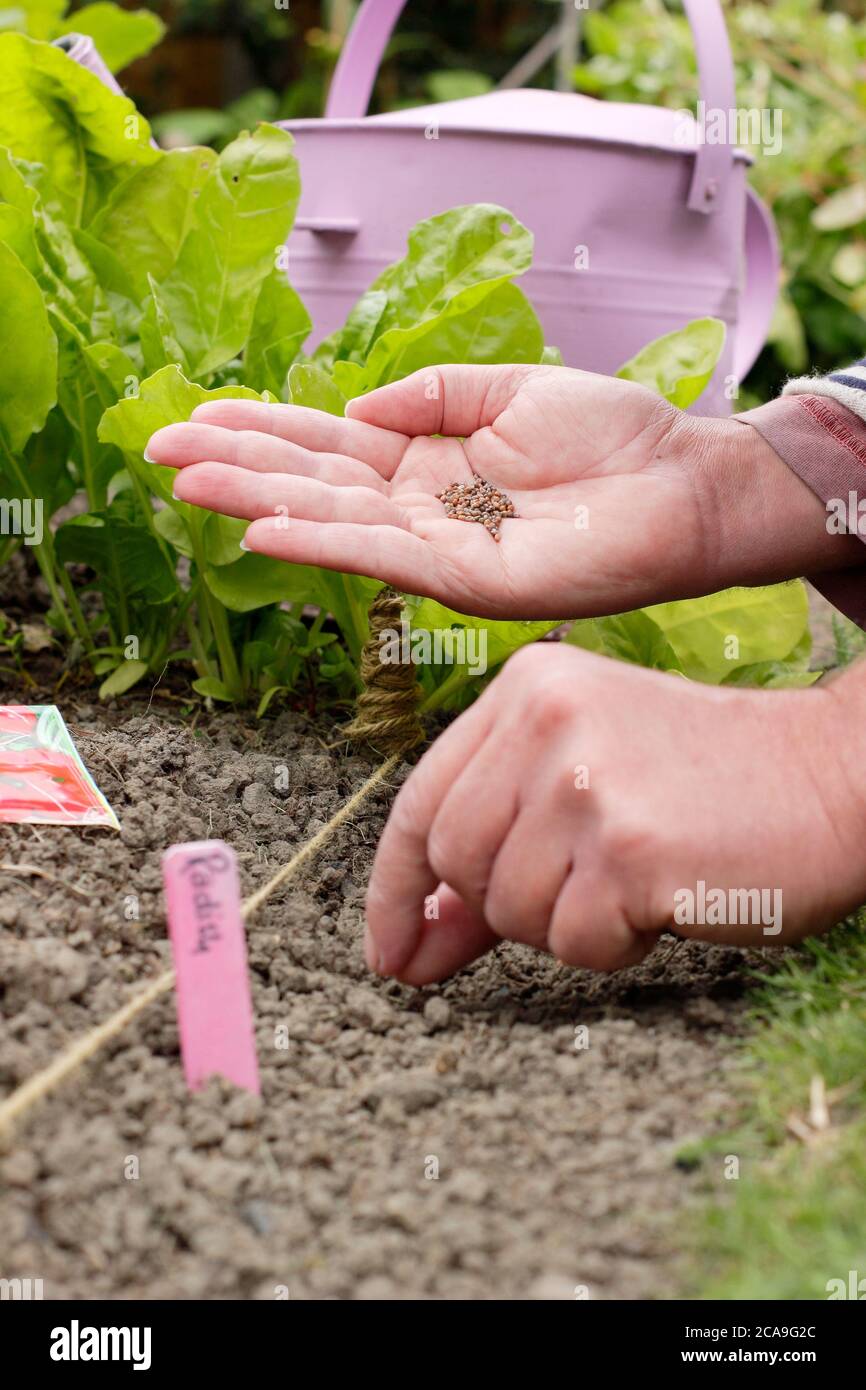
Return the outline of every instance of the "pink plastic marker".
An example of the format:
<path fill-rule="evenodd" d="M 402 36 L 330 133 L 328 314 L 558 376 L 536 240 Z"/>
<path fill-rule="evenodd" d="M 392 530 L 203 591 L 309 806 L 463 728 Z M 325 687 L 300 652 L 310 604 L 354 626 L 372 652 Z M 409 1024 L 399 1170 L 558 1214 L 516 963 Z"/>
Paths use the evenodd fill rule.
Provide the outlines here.
<path fill-rule="evenodd" d="M 236 856 L 231 847 L 219 839 L 174 845 L 162 856 L 169 928 L 176 970 L 179 1029 L 185 1076 L 190 1090 L 197 1090 L 210 1077 L 217 1074 L 258 1095 L 260 1091 Z"/>

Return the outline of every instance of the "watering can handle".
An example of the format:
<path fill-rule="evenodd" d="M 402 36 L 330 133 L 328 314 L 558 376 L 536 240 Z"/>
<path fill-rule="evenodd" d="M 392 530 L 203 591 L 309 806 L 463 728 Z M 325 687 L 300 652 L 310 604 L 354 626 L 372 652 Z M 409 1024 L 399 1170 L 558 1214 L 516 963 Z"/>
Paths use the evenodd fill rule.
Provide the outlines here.
<path fill-rule="evenodd" d="M 344 46 L 332 80 L 325 118 L 359 118 L 366 114 L 379 66 L 394 28 L 406 4 L 406 0 L 364 0 Z M 701 97 L 707 110 L 732 111 L 736 105 L 733 59 L 724 17 L 718 0 L 683 0 L 694 37 L 699 71 Z M 732 165 L 730 145 L 702 143 L 698 149 L 688 203 L 690 210 L 708 214 L 720 205 Z"/>
<path fill-rule="evenodd" d="M 764 347 L 780 289 L 780 251 L 775 223 L 770 212 L 753 188 L 748 186 L 746 200 L 745 243 L 745 279 L 740 300 L 740 314 L 736 337 L 733 368 L 736 383 L 743 381 Z"/>

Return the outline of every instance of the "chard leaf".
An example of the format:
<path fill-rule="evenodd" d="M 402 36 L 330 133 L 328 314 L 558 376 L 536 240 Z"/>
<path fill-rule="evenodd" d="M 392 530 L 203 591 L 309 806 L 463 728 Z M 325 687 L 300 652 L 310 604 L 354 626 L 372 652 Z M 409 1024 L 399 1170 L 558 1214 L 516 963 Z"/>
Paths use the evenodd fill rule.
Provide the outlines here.
<path fill-rule="evenodd" d="M 15 18 L 24 20 L 23 26 L 31 37 L 38 39 L 52 39 L 56 35 L 59 23 L 68 6 L 68 0 L 18 0 L 11 11 Z"/>
<path fill-rule="evenodd" d="M 174 268 L 162 283 L 161 292 L 167 313 L 194 377 L 206 377 L 238 356 L 247 344 L 261 287 L 275 266 L 275 254 L 289 236 L 299 196 L 300 183 L 291 134 L 264 124 L 253 134 L 243 134 L 224 150 L 198 198 L 195 226 L 186 237 Z"/>
<path fill-rule="evenodd" d="M 4 148 L 0 148 L 0 239 L 12 249 L 31 274 L 38 278 L 42 269 L 41 256 L 36 243 L 35 226 L 35 208 L 38 198 L 36 191 L 28 185 L 10 152 Z"/>
<path fill-rule="evenodd" d="M 625 614 L 597 619 L 580 620 L 575 622 L 564 640 L 568 643 L 596 653 L 649 668 L 682 673 L 681 663 L 661 628 L 647 613 L 639 610 Z"/>
<path fill-rule="evenodd" d="M 58 349 L 39 286 L 33 276 L 8 246 L 0 242 L 0 360 L 0 439 L 13 454 L 19 453 L 32 435 L 43 428 L 49 412 L 56 402 Z"/>
<path fill-rule="evenodd" d="M 216 598 L 232 611 L 244 613 L 275 603 L 288 602 L 314 605 L 332 614 L 356 655 L 366 637 L 366 613 L 373 596 L 382 587 L 378 581 L 354 576 L 347 576 L 317 567 L 291 564 L 258 554 L 241 552 L 239 560 L 231 564 L 207 567 L 205 577 L 208 587 Z"/>
<path fill-rule="evenodd" d="M 160 156 L 150 143 L 149 127 L 130 100 L 109 90 L 97 76 L 70 60 L 63 50 L 16 33 L 0 34 L 0 143 L 14 155 L 37 162 L 45 171 L 38 188 L 49 211 L 59 212 L 72 227 L 85 226 L 110 191 L 137 166 L 154 163 Z"/>
<path fill-rule="evenodd" d="M 146 370 L 152 374 L 164 367 L 174 364 L 187 374 L 189 369 L 183 349 L 175 336 L 168 309 L 159 286 L 153 278 L 149 275 L 150 296 L 140 321 L 140 342 Z"/>
<path fill-rule="evenodd" d="M 373 381 L 372 376 L 367 373 L 365 367 L 358 363 L 338 360 L 334 362 L 332 370 L 333 374 L 333 382 L 341 397 L 347 401 L 365 393 L 372 389 Z"/>
<path fill-rule="evenodd" d="M 687 678 L 711 683 L 721 683 L 742 667 L 764 662 L 807 661 L 810 647 L 808 605 L 805 588 L 800 581 L 766 588 L 732 589 L 706 597 L 652 606 L 644 611 L 657 625 L 676 654 Z"/>
<path fill-rule="evenodd" d="M 113 608 L 124 598 L 138 598 L 150 604 L 167 603 L 177 592 L 177 580 L 158 542 L 136 519 L 131 519 L 127 507 L 118 501 L 103 510 L 74 517 L 59 527 L 55 537 L 57 556 L 62 562 L 85 564 L 93 570 L 99 579 L 99 587 Z"/>
<path fill-rule="evenodd" d="M 342 337 L 351 352 L 357 356 L 359 343 L 368 343 L 364 390 L 402 376 L 401 357 L 417 339 L 425 335 L 431 322 L 465 314 L 494 291 L 531 266 L 533 235 L 506 210 L 490 203 L 456 208 L 420 223 L 410 233 L 408 251 L 403 260 L 386 270 L 352 310 Z"/>
<path fill-rule="evenodd" d="M 59 28 L 61 34 L 78 33 L 91 37 L 108 68 L 114 73 L 119 71 L 133 61 L 149 52 L 162 39 L 167 27 L 157 15 L 147 10 L 128 11 L 107 0 L 98 0 L 79 9 Z"/>
<path fill-rule="evenodd" d="M 617 374 L 621 378 L 637 382 L 653 390 L 681 409 L 686 409 L 698 399 L 711 379 L 724 347 L 727 331 L 724 322 L 713 317 L 694 321 L 681 329 L 655 340 L 624 365 Z"/>
<path fill-rule="evenodd" d="M 103 700 L 108 700 L 124 693 L 133 687 L 147 674 L 148 666 L 144 661 L 129 659 L 121 662 L 101 684 L 99 688 L 99 697 Z"/>
<path fill-rule="evenodd" d="M 179 554 L 192 558 L 193 550 L 189 528 L 183 515 L 180 511 L 170 507 L 164 507 L 154 512 L 154 526 L 159 535 L 177 550 Z"/>
<path fill-rule="evenodd" d="M 376 339 L 393 328 L 407 328 L 441 313 L 456 300 L 460 302 L 458 311 L 476 303 L 496 286 L 531 268 L 533 237 L 506 209 L 490 204 L 476 204 L 453 209 L 418 224 L 409 235 L 407 256 L 382 274 L 352 312 L 346 324 L 349 331 L 364 315 L 364 302 L 370 298 L 377 302 L 383 289 L 388 300 L 376 324 Z"/>
<path fill-rule="evenodd" d="M 293 404 L 321 410 L 340 417 L 344 417 L 347 398 L 339 389 L 327 372 L 312 362 L 292 366 L 288 377 L 289 401 Z"/>
<path fill-rule="evenodd" d="M 443 363 L 539 363 L 544 350 L 543 330 L 528 299 L 518 287 L 507 282 L 493 289 L 484 299 L 461 312 L 447 310 L 434 319 L 406 330 L 392 330 L 376 342 L 362 375 L 353 381 L 347 372 L 339 369 L 355 365 L 335 363 L 335 375 L 345 387 L 353 386 L 353 395 L 390 382 L 423 368 Z"/>
<path fill-rule="evenodd" d="M 224 566 L 239 562 L 244 553 L 240 548 L 240 543 L 250 523 L 248 520 L 231 517 L 215 512 L 208 512 L 202 526 L 202 539 L 205 557 L 211 566 Z"/>
<path fill-rule="evenodd" d="M 226 684 L 218 678 L 213 676 L 207 676 L 196 679 L 192 684 L 193 688 L 198 694 L 227 703 L 232 703 L 235 698 L 233 694 Z"/>
<path fill-rule="evenodd" d="M 202 190 L 213 173 L 218 156 L 212 150 L 194 147 L 163 152 L 155 163 L 137 170 L 115 190 L 102 211 L 94 219 L 89 230 L 114 256 L 124 268 L 137 301 L 142 302 L 148 294 L 150 277 L 161 283 L 173 268 L 185 239 L 193 228 Z"/>
<path fill-rule="evenodd" d="M 452 628 L 471 630 L 477 635 L 473 638 L 474 654 L 467 645 L 464 662 L 459 661 L 459 648 L 453 648 L 448 676 L 440 688 L 444 694 L 446 686 L 455 690 L 474 677 L 470 667 L 483 662 L 487 671 L 495 669 L 522 647 L 541 638 L 558 626 L 559 622 L 543 621 L 495 621 L 462 615 L 431 599 L 405 595 L 406 613 L 411 631 L 444 632 Z M 436 691 L 430 702 L 435 705 L 442 703 Z M 476 662 L 471 659 L 472 655 L 481 659 Z"/>
<path fill-rule="evenodd" d="M 234 563 L 208 566 L 205 577 L 209 589 L 219 601 L 232 611 L 246 613 L 273 603 L 286 602 L 314 603 L 319 577 L 318 573 L 311 567 L 289 564 L 260 554 L 239 552 L 239 558 Z"/>
<path fill-rule="evenodd" d="M 790 662 L 759 662 L 738 668 L 722 681 L 722 685 L 756 688 L 806 688 L 815 683 L 823 672 L 804 669 Z"/>
<path fill-rule="evenodd" d="M 48 212 L 37 189 L 42 171 L 40 166 L 13 157 L 7 149 L 0 149 L 0 227 L 4 220 L 15 237 L 14 249 L 39 282 L 48 306 L 52 306 L 65 315 L 85 334 L 89 334 L 95 305 L 99 296 L 99 289 L 92 269 L 77 246 L 74 234 L 61 218 Z M 12 245 L 11 239 L 0 232 L 0 237 Z"/>
<path fill-rule="evenodd" d="M 287 379 L 290 368 L 312 328 L 311 320 L 300 298 L 290 285 L 283 271 L 274 268 L 262 283 L 254 311 L 249 338 L 244 354 L 243 373 L 245 383 L 258 390 L 269 390 L 280 400 L 284 400 L 287 392 Z"/>
<path fill-rule="evenodd" d="M 75 242 L 91 269 L 98 283 L 98 293 L 105 303 L 108 326 L 101 331 L 95 321 L 91 327 L 94 336 L 112 340 L 128 354 L 138 380 L 144 373 L 140 341 L 142 316 L 135 289 L 126 266 L 112 250 L 85 230 L 79 229 L 74 234 Z"/>
<path fill-rule="evenodd" d="M 83 354 L 89 360 L 92 370 L 99 372 L 102 380 L 101 389 L 106 401 L 106 405 L 113 404 L 120 398 L 125 396 L 134 383 L 138 387 L 132 360 L 112 341 L 96 341 L 83 347 Z"/>
<path fill-rule="evenodd" d="M 55 409 L 49 413 L 44 429 L 32 436 L 24 450 L 22 476 L 25 488 L 19 479 L 4 479 L 4 488 L 8 495 L 24 498 L 29 495 L 43 499 L 46 516 L 51 517 L 72 498 L 76 490 L 75 482 L 67 462 L 72 447 L 71 432 L 62 411 Z"/>
<path fill-rule="evenodd" d="M 140 459 L 152 434 L 164 425 L 188 420 L 195 407 L 208 400 L 232 398 L 261 400 L 262 396 L 248 388 L 232 386 L 209 391 L 196 383 L 188 381 L 177 366 L 171 365 L 162 369 L 142 383 L 137 396 L 123 399 L 104 413 L 98 428 L 98 437 L 104 443 L 114 444 L 124 452 Z M 148 484 L 156 494 L 170 501 L 175 470 L 156 465 L 142 464 L 147 471 Z"/>
<path fill-rule="evenodd" d="M 338 360 L 352 361 L 363 364 L 368 354 L 388 306 L 388 295 L 385 289 L 371 289 L 359 300 L 350 313 L 342 331 L 337 337 L 335 355 Z"/>

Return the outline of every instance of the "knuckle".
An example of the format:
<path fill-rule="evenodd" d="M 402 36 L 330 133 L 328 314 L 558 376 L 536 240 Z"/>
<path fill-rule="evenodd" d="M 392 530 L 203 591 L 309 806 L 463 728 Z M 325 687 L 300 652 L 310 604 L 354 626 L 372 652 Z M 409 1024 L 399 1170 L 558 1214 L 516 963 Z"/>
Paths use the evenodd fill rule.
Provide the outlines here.
<path fill-rule="evenodd" d="M 547 936 L 547 947 L 551 955 L 562 964 L 573 965 L 577 963 L 577 930 L 575 922 L 569 917 L 556 916 L 550 924 Z"/>
<path fill-rule="evenodd" d="M 263 438 L 261 432 L 248 429 L 235 432 L 234 439 L 235 462 L 243 464 L 247 463 L 260 455 L 263 447 Z"/>
<path fill-rule="evenodd" d="M 516 941 L 528 944 L 542 944 L 544 939 L 544 931 L 539 932 L 537 928 L 537 905 L 530 902 L 523 902 L 515 892 L 506 893 L 492 886 L 485 896 L 483 910 L 484 919 L 495 934 L 505 940 Z"/>
<path fill-rule="evenodd" d="M 529 643 L 519 649 L 511 655 L 503 669 L 502 675 L 512 678 L 521 677 L 538 669 L 540 663 L 544 658 L 539 645 L 535 643 Z"/>
<path fill-rule="evenodd" d="M 610 818 L 601 833 L 601 849 L 604 860 L 613 871 L 620 874 L 624 871 L 634 872 L 641 866 L 658 862 L 662 853 L 657 832 L 647 821 L 618 815 Z"/>
<path fill-rule="evenodd" d="M 527 703 L 525 714 L 527 730 L 530 734 L 543 739 L 549 738 L 551 734 L 575 719 L 577 700 L 573 683 L 561 676 L 553 676 L 533 691 Z"/>
<path fill-rule="evenodd" d="M 394 800 L 389 818 L 389 822 L 396 826 L 405 827 L 412 831 L 417 830 L 422 823 L 427 797 L 421 765 L 403 785 Z"/>
<path fill-rule="evenodd" d="M 508 939 L 512 938 L 515 921 L 520 918 L 513 894 L 504 894 L 495 881 L 489 885 L 484 901 L 483 909 L 485 921 L 497 935 Z"/>
<path fill-rule="evenodd" d="M 486 870 L 481 856 L 478 852 L 465 828 L 453 822 L 446 824 L 439 818 L 432 827 L 427 841 L 427 861 L 434 875 L 452 888 L 466 901 L 479 908 L 483 903 L 487 889 Z"/>
<path fill-rule="evenodd" d="M 460 867 L 464 860 L 464 856 L 461 852 L 461 837 L 456 833 L 453 825 L 445 825 L 438 816 L 430 831 L 427 844 L 427 858 L 432 871 L 442 880 L 450 883 L 455 887 L 459 886 L 454 882 L 456 877 L 462 877 Z"/>

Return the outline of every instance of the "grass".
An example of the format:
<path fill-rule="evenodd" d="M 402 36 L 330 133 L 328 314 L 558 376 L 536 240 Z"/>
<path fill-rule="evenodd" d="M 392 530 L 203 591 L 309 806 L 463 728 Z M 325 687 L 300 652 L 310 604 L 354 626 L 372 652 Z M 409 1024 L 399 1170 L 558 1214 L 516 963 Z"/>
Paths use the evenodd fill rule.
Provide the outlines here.
<path fill-rule="evenodd" d="M 693 1231 L 694 1266 L 689 1271 L 689 1286 L 705 1298 L 770 1300 L 827 1299 L 830 1279 L 848 1280 L 849 1270 L 857 1270 L 866 1296 L 866 922 L 866 909 L 823 939 L 805 942 L 769 980 L 763 978 L 755 997 L 754 1026 L 742 1049 L 734 1079 L 742 1106 L 736 1129 L 706 1145 L 692 1146 L 677 1157 L 682 1167 L 702 1167 L 708 1192 Z M 740 1161 L 737 1179 L 724 1176 L 732 1156 Z"/>

